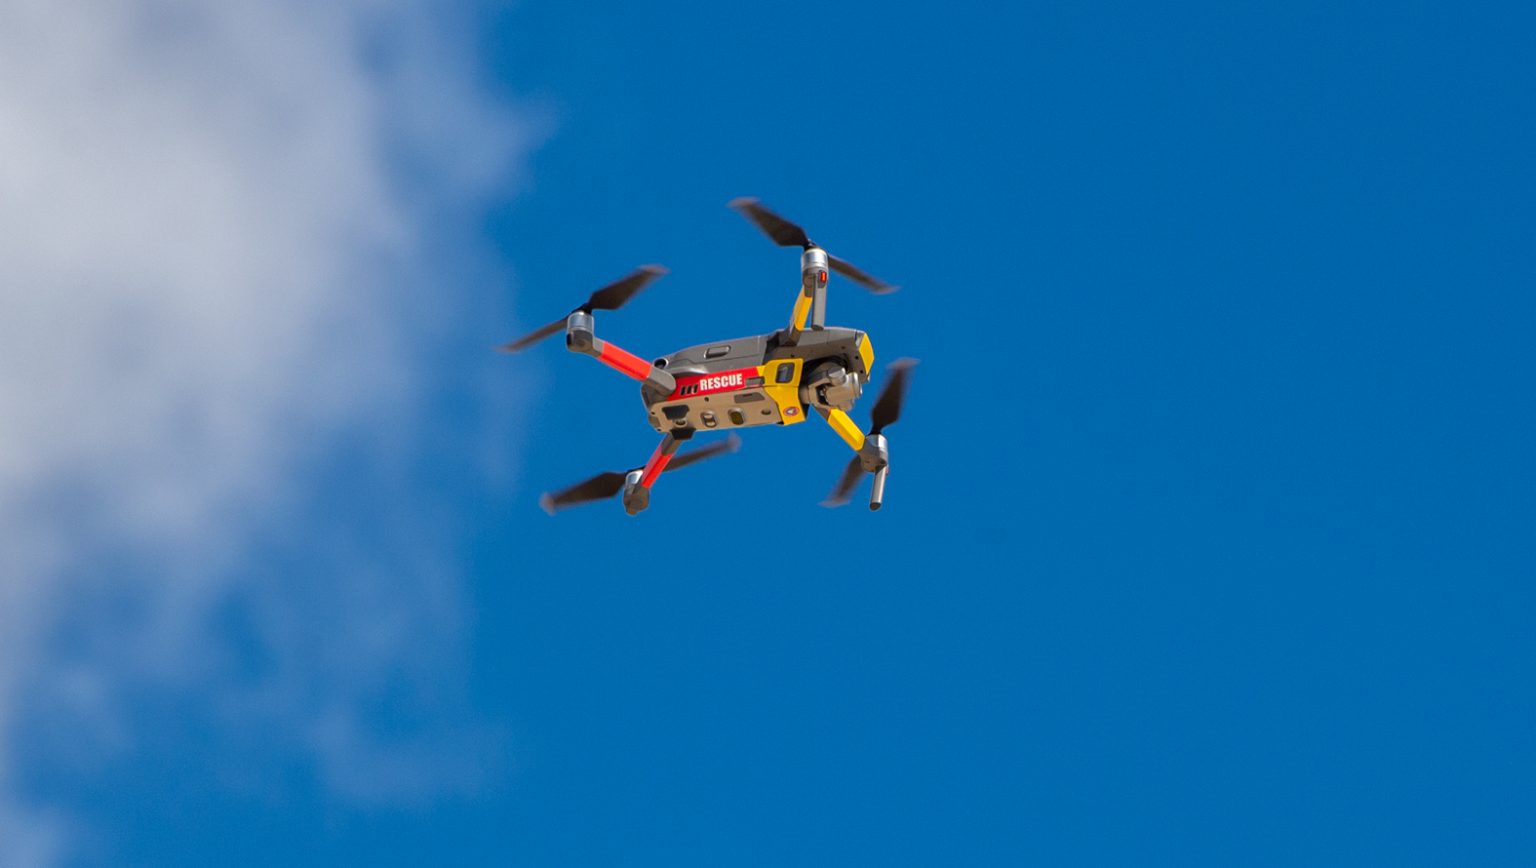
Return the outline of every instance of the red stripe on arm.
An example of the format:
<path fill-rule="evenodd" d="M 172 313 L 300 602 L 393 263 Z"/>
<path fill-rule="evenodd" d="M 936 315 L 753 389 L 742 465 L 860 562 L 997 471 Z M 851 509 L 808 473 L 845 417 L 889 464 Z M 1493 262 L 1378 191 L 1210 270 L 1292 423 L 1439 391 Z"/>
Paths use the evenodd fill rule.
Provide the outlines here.
<path fill-rule="evenodd" d="M 669 443 L 669 439 L 660 444 L 647 463 L 639 482 L 640 486 L 649 489 L 676 452 L 675 447 L 670 451 L 665 450 Z"/>
<path fill-rule="evenodd" d="M 651 371 L 651 363 L 620 348 L 610 343 L 603 342 L 597 360 L 637 380 L 645 380 Z"/>

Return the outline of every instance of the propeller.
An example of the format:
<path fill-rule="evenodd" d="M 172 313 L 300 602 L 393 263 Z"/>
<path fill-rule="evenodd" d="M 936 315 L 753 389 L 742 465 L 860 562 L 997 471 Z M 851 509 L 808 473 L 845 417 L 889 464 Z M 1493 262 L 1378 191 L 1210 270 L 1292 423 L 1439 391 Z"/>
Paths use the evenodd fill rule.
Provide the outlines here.
<path fill-rule="evenodd" d="M 871 426 L 866 436 L 881 434 L 885 428 L 898 421 L 902 404 L 909 382 L 911 368 L 917 364 L 917 359 L 902 358 L 890 364 L 887 369 L 890 375 L 871 410 Z M 863 469 L 861 457 L 855 456 L 849 463 L 835 486 L 821 505 L 828 507 L 836 507 L 847 503 Z"/>
<path fill-rule="evenodd" d="M 716 442 L 707 446 L 690 450 L 673 458 L 665 467 L 663 472 L 674 471 L 690 465 L 728 452 L 733 453 L 739 450 L 741 442 L 740 436 L 731 433 L 726 440 Z"/>
<path fill-rule="evenodd" d="M 579 504 L 613 497 L 623 490 L 627 473 L 610 471 L 596 475 L 557 492 L 544 494 L 540 500 L 541 507 L 551 515 L 562 509 Z M 725 440 L 679 454 L 666 465 L 663 472 L 670 472 L 727 452 L 734 452 L 739 449 L 741 441 L 739 436 L 733 433 Z"/>
<path fill-rule="evenodd" d="M 803 228 L 766 208 L 756 198 L 741 196 L 728 204 L 757 226 L 763 233 L 780 246 L 808 249 L 820 247 L 811 241 Z M 845 260 L 828 253 L 828 267 L 879 295 L 894 291 L 899 287 L 887 283 L 863 271 Z"/>
<path fill-rule="evenodd" d="M 654 280 L 667 273 L 667 269 L 658 265 L 647 265 L 639 268 L 623 278 L 593 292 L 587 301 L 573 310 L 589 313 L 594 310 L 618 310 L 635 295 Z M 567 318 L 563 317 L 497 348 L 504 352 L 517 352 L 554 334 L 565 327 Z"/>

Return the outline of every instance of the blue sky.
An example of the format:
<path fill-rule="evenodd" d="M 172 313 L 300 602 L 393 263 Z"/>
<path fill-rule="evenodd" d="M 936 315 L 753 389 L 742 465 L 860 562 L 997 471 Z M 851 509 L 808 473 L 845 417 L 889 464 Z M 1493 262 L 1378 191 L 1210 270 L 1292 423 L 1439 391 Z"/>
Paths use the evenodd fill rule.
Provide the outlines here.
<path fill-rule="evenodd" d="M 211 224 L 203 250 L 234 251 L 244 269 L 157 253 L 78 275 L 38 253 L 12 278 L 144 319 L 124 436 L 93 398 L 122 392 L 119 354 L 77 363 L 14 351 L 0 408 L 108 432 L 67 449 L 13 422 L 3 518 L 10 660 L 0 675 L 0 823 L 20 864 L 399 864 L 1529 864 L 1536 709 L 1533 299 L 1529 14 L 1515 8 L 1074 4 L 905 10 L 856 2 L 791 9 L 526 2 L 430 15 L 420 6 L 220 15 L 122 16 L 126 93 L 124 147 L 36 161 L 62 178 L 117 160 L 181 190 L 192 166 L 226 165 L 215 195 L 147 221 L 144 238 L 98 227 L 126 251 Z M 538 493 L 643 461 L 656 444 L 631 382 L 552 343 L 513 358 L 489 352 L 644 262 L 672 269 L 623 311 L 598 316 L 597 334 L 643 356 L 779 326 L 798 283 L 795 253 L 770 246 L 724 203 L 758 195 L 840 255 L 904 288 L 881 298 L 834 279 L 828 321 L 870 330 L 879 361 L 920 357 L 903 419 L 890 429 L 893 466 L 885 510 L 818 508 L 848 454 L 821 424 L 749 433 L 739 454 L 664 477 L 639 518 L 612 502 L 545 517 Z M 81 87 L 67 70 L 0 93 L 0 107 L 44 130 L 120 98 Z M 59 212 L 28 249 L 102 252 Z M 79 325 L 69 307 L 36 314 L 86 347 L 124 327 Z M 175 64 L 141 62 L 187 40 L 243 51 L 171 51 Z M 224 112 L 198 112 L 209 68 Z"/>

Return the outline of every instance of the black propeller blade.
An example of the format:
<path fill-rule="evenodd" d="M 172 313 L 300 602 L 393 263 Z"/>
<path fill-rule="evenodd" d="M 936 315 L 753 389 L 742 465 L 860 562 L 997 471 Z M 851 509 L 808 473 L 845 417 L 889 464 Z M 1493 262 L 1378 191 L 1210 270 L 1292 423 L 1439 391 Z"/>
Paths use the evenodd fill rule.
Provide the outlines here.
<path fill-rule="evenodd" d="M 589 312 L 593 310 L 617 310 L 648 284 L 667 273 L 667 269 L 658 265 L 645 265 L 625 277 L 592 293 L 587 302 L 577 309 Z"/>
<path fill-rule="evenodd" d="M 872 409 L 870 434 L 881 434 L 883 429 L 897 421 L 907 388 L 911 369 L 918 361 L 910 358 L 901 358 L 887 366 L 887 370 L 891 376 L 883 388 Z"/>
<path fill-rule="evenodd" d="M 562 509 L 583 503 L 610 498 L 618 494 L 623 490 L 626 472 L 608 472 L 601 473 L 558 492 L 544 494 L 540 499 L 540 505 L 550 516 Z M 741 442 L 740 437 L 733 432 L 726 440 L 676 455 L 663 470 L 668 472 L 682 468 L 702 460 L 738 450 Z"/>
<path fill-rule="evenodd" d="M 898 420 L 909 382 L 911 368 L 917 364 L 917 359 L 901 358 L 887 366 L 890 376 L 880 392 L 871 412 L 872 423 L 868 435 L 881 434 L 884 429 Z M 837 483 L 821 505 L 829 507 L 840 506 L 848 502 L 851 492 L 858 482 L 863 469 L 861 459 L 856 455 L 846 467 Z"/>
<path fill-rule="evenodd" d="M 849 462 L 834 488 L 820 504 L 825 507 L 836 507 L 846 504 L 863 471 L 861 459 L 856 456 Z"/>
<path fill-rule="evenodd" d="M 729 452 L 733 453 L 739 450 L 741 441 L 739 436 L 733 433 L 726 440 L 720 441 L 705 447 L 694 449 L 673 458 L 667 465 L 663 472 L 668 472 L 680 469 L 694 463 Z"/>
<path fill-rule="evenodd" d="M 608 498 L 618 494 L 622 490 L 626 476 L 625 472 L 609 472 L 602 473 L 555 493 L 546 493 L 540 497 L 540 505 L 548 513 L 552 515 L 559 509 L 578 504 Z"/>
<path fill-rule="evenodd" d="M 762 206 L 755 197 L 741 197 L 731 201 L 729 205 L 755 224 L 763 233 L 780 246 L 808 248 L 814 246 L 803 229 Z"/>
<path fill-rule="evenodd" d="M 573 310 L 590 312 L 594 310 L 617 310 L 651 282 L 668 272 L 660 265 L 646 265 L 636 270 L 623 278 L 593 292 L 587 301 Z M 517 352 L 561 330 L 565 324 L 565 317 L 497 348 L 504 352 Z"/>
<path fill-rule="evenodd" d="M 839 273 L 877 294 L 884 294 L 896 291 L 899 287 L 888 283 L 867 273 L 838 257 L 828 254 L 828 264 L 830 269 Z"/>
<path fill-rule="evenodd" d="M 803 228 L 766 208 L 756 198 L 742 197 L 731 201 L 729 205 L 755 224 L 763 233 L 780 246 L 810 248 L 818 246 L 810 240 Z M 865 272 L 846 261 L 828 253 L 828 264 L 831 269 L 876 293 L 888 293 L 898 288 Z"/>
<path fill-rule="evenodd" d="M 517 352 L 551 335 L 564 328 L 567 320 L 563 317 L 546 325 L 516 340 L 503 345 L 498 348 L 501 352 Z"/>

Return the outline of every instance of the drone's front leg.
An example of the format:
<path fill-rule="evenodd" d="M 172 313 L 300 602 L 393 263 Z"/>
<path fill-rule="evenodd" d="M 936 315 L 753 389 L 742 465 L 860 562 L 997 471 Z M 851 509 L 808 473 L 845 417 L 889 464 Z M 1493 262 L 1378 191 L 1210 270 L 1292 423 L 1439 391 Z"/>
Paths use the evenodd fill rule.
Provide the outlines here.
<path fill-rule="evenodd" d="M 860 467 L 865 471 L 874 474 L 871 491 L 870 508 L 876 511 L 881 506 L 889 463 L 888 443 L 884 435 L 879 433 L 865 435 L 847 413 L 839 409 L 816 407 L 817 411 L 833 429 L 858 455 L 848 469 L 856 474 L 855 467 Z"/>
<path fill-rule="evenodd" d="M 675 390 L 676 382 L 673 376 L 641 358 L 595 336 L 593 330 L 594 322 L 592 314 L 578 309 L 568 316 L 566 342 L 569 350 L 591 356 L 606 365 L 634 379 L 647 383 L 664 394 L 669 394 Z"/>
<path fill-rule="evenodd" d="M 631 471 L 628 475 L 623 493 L 623 501 L 627 512 L 631 515 L 636 515 L 648 506 L 651 487 L 677 451 L 682 441 L 692 436 L 692 430 L 675 432 L 667 432 L 643 469 Z"/>

